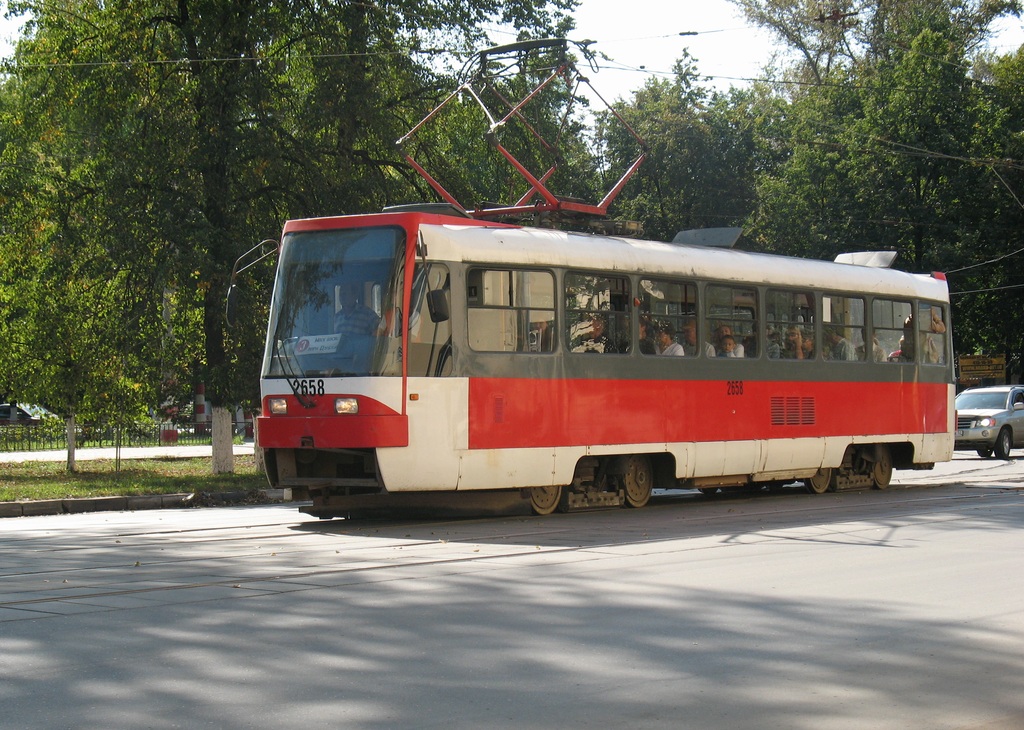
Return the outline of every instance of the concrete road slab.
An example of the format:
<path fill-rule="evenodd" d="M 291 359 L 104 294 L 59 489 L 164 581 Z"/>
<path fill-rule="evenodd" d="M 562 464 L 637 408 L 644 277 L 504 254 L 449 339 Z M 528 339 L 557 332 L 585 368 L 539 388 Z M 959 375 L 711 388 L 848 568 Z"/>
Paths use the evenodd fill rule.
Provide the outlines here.
<path fill-rule="evenodd" d="M 343 728 L 658 728 L 827 730 L 1024 727 L 1024 592 L 1011 578 L 1024 570 L 1019 538 L 1024 522 L 1024 497 L 1019 491 L 971 489 L 934 480 L 917 488 L 832 495 L 780 494 L 759 498 L 667 500 L 642 509 L 524 518 L 349 523 L 311 520 L 284 505 L 179 512 L 121 513 L 24 518 L 0 523 L 0 702 L 22 728 Z M 1002 482 L 1018 478 L 1000 466 Z"/>

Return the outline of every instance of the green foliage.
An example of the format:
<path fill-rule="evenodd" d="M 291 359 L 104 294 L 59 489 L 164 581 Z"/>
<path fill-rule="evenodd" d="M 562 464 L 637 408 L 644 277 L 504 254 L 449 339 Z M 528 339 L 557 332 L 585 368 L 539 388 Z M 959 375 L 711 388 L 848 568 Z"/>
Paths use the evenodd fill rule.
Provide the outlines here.
<path fill-rule="evenodd" d="M 222 310 L 230 270 L 236 257 L 260 240 L 276 238 L 285 218 L 364 212 L 436 196 L 394 150 L 394 143 L 463 81 L 457 66 L 486 44 L 479 24 L 499 17 L 519 28 L 523 38 L 564 34 L 572 1 L 500 0 L 389 4 L 138 0 L 99 3 L 9 3 L 32 19 L 0 89 L 0 392 L 63 414 L 112 422 L 170 402 L 184 405 L 201 383 L 211 403 L 255 405 L 273 264 L 261 265 L 243 274 L 240 326 L 226 332 Z M 646 142 L 649 157 L 612 206 L 616 217 L 643 221 L 648 237 L 670 239 L 683 228 L 744 225 L 743 247 L 820 258 L 871 247 L 898 250 L 898 265 L 915 271 L 947 270 L 954 295 L 954 341 L 958 351 L 1024 352 L 1024 311 L 1018 306 L 1024 231 L 1024 95 L 1024 56 L 977 56 L 993 19 L 1021 11 L 1017 0 L 959 0 L 820 4 L 806 0 L 734 0 L 748 17 L 768 28 L 795 52 L 793 64 L 770 81 L 724 94 L 702 86 L 695 59 L 683 54 L 672 79 L 649 82 L 615 108 Z M 518 119 L 500 132 L 501 141 L 537 175 L 560 163 L 550 185 L 561 194 L 592 200 L 612 186 L 636 155 L 636 140 L 608 113 L 598 114 L 596 136 L 585 136 L 583 108 L 570 111 L 568 89 L 556 83 L 537 97 L 529 123 L 558 149 L 544 151 Z M 413 155 L 465 203 L 516 201 L 525 185 L 487 142 L 480 108 L 460 98 L 417 136 Z M 529 74 L 510 74 L 501 82 L 510 99 L 537 82 Z"/>
<path fill-rule="evenodd" d="M 843 252 L 870 249 L 897 250 L 897 266 L 914 271 L 948 270 L 953 301 L 954 341 L 957 352 L 1003 352 L 1019 373 L 1024 343 L 1024 313 L 1019 306 L 1024 205 L 1021 165 L 1024 130 L 1021 53 L 1003 59 L 976 55 L 994 18 L 1020 12 L 1019 1 L 988 1 L 835 3 L 826 7 L 804 0 L 735 0 L 749 18 L 774 32 L 796 55 L 777 86 L 767 82 L 730 95 L 709 95 L 698 86 L 695 63 L 684 55 L 673 82 L 650 82 L 621 110 L 651 145 L 651 161 L 625 193 L 618 212 L 642 220 L 653 237 L 671 237 L 677 229 L 745 222 L 743 247 L 828 260 Z M 622 138 L 604 137 L 613 157 Z"/>
<path fill-rule="evenodd" d="M 427 48 L 434 42 L 463 50 L 479 44 L 478 23 L 498 16 L 542 37 L 563 21 L 572 0 L 468 0 L 440 4 L 405 1 L 383 7 L 354 3 L 239 3 L 232 0 L 117 0 L 100 4 L 58 0 L 44 4 L 12 2 L 9 9 L 31 19 L 0 93 L 0 210 L 3 214 L 0 255 L 9 264 L 0 274 L 1 391 L 85 418 L 122 417 L 161 405 L 165 396 L 182 402 L 202 383 L 211 404 L 255 404 L 271 267 L 251 271 L 253 296 L 242 301 L 243 323 L 227 335 L 222 315 L 228 276 L 235 258 L 257 241 L 276 236 L 285 218 L 370 211 L 422 196 L 422 187 L 396 154 L 392 143 L 430 106 L 445 85 Z"/>
<path fill-rule="evenodd" d="M 768 131 L 763 125 L 774 116 L 772 99 L 763 94 L 763 89 L 733 92 L 728 95 L 714 94 L 697 85 L 694 65 L 685 57 L 677 63 L 674 80 L 653 80 L 635 94 L 632 102 L 616 106 L 621 115 L 648 144 L 649 157 L 614 209 L 617 217 L 642 221 L 649 237 L 671 240 L 680 229 L 741 225 L 755 203 L 753 183 L 758 168 L 770 163 L 770 151 L 759 142 Z M 599 134 L 612 166 L 623 169 L 635 153 L 635 141 L 607 113 L 600 115 Z"/>

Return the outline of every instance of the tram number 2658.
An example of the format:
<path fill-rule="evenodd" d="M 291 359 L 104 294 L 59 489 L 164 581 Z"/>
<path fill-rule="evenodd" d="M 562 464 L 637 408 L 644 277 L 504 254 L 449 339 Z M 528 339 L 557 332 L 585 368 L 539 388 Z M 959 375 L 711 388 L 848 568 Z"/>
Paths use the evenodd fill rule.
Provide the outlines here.
<path fill-rule="evenodd" d="M 744 387 L 744 382 L 741 380 L 729 380 L 727 383 L 727 395 L 732 396 L 736 396 L 743 395 Z"/>
<path fill-rule="evenodd" d="M 296 393 L 304 396 L 309 395 L 325 395 L 325 384 L 323 379 L 296 379 L 292 381 L 292 387 Z"/>

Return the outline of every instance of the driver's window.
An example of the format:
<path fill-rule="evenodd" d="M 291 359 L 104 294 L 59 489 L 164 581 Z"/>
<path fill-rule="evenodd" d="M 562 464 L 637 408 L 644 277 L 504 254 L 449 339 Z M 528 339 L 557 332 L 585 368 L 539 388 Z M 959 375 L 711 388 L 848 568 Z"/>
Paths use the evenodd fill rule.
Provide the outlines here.
<path fill-rule="evenodd" d="M 430 292 L 442 292 L 450 307 L 450 280 L 448 268 L 443 265 L 418 263 L 415 270 L 409 323 L 408 372 L 410 376 L 439 376 L 451 374 L 452 363 L 451 326 L 449 318 L 432 317 L 428 301 Z"/>

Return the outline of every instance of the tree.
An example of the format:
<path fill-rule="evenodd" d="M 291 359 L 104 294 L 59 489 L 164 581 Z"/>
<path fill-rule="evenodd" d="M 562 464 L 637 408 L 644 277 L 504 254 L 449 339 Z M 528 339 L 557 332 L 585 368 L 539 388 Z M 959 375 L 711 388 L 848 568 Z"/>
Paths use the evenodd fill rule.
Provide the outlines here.
<path fill-rule="evenodd" d="M 959 45 L 969 54 L 976 52 L 988 35 L 993 21 L 1008 14 L 1019 15 L 1022 6 L 1018 0 L 839 0 L 825 4 L 815 0 L 731 0 L 751 22 L 767 29 L 796 54 L 797 62 L 791 70 L 791 78 L 817 86 L 829 82 L 833 74 L 848 72 L 862 66 L 871 67 L 905 51 L 907 40 L 916 36 L 922 26 L 938 22 L 948 24 Z"/>
<path fill-rule="evenodd" d="M 773 100 L 757 88 L 747 91 L 734 90 L 728 95 L 713 93 L 698 85 L 695 62 L 687 55 L 677 62 L 673 80 L 652 80 L 635 93 L 631 103 L 620 102 L 615 107 L 648 145 L 649 155 L 634 180 L 629 183 L 615 211 L 619 217 L 643 221 L 646 236 L 669 241 L 681 229 L 740 225 L 754 207 L 753 182 L 756 170 L 767 161 L 766 148 L 759 143 L 774 117 Z M 629 160 L 635 145 L 631 137 L 614 124 L 609 114 L 600 115 L 599 136 L 614 165 L 622 166 Z"/>
<path fill-rule="evenodd" d="M 155 349 L 146 335 L 153 329 L 145 317 L 153 261 L 131 246 L 135 233 L 130 219 L 108 217 L 95 199 L 104 152 L 97 142 L 104 133 L 104 121 L 84 116 L 82 106 L 66 94 L 73 72 L 65 68 L 23 79 L 8 79 L 3 88 L 3 184 L 6 194 L 0 204 L 6 222 L 0 241 L 3 260 L 9 263 L 0 274 L 4 290 L 12 292 L 12 305 L 0 325 L 0 333 L 8 345 L 0 354 L 10 389 L 21 397 L 42 403 L 68 419 L 68 469 L 75 469 L 75 418 L 112 422 L 141 414 L 156 390 L 144 384 L 155 381 L 150 363 Z"/>
<path fill-rule="evenodd" d="M 1024 256 L 1024 103 L 1019 92 L 1024 79 L 1024 48 L 1001 58 L 988 57 L 979 60 L 978 69 L 987 112 L 980 126 L 986 137 L 985 160 L 979 163 L 982 183 L 979 187 L 988 202 L 973 235 L 964 239 L 956 269 L 950 275 L 958 316 L 954 331 L 961 353 L 1005 354 L 1009 372 L 1020 374 L 1024 360 L 1024 310 L 1020 305 L 1020 292 L 1024 285 L 1021 261 Z"/>
<path fill-rule="evenodd" d="M 1014 192 L 1020 151 L 1014 143 L 1020 130 L 1019 89 L 1011 64 L 983 64 L 989 79 L 971 69 L 994 18 L 1021 12 L 1018 1 L 840 3 L 818 22 L 841 22 L 841 38 L 812 37 L 810 45 L 822 53 L 807 51 L 808 42 L 795 30 L 810 17 L 811 5 L 780 1 L 737 0 L 748 14 L 793 41 L 804 60 L 788 77 L 814 83 L 792 87 L 790 157 L 775 175 L 760 178 L 756 233 L 766 246 L 793 251 L 823 258 L 859 246 L 897 249 L 899 265 L 916 271 L 949 270 L 954 310 L 954 345 L 957 350 L 1002 349 L 1016 359 L 1024 333 L 1019 310 L 1003 267 L 988 265 L 1019 249 L 1020 197 Z"/>
<path fill-rule="evenodd" d="M 25 194 L 25 220 L 36 214 L 65 241 L 71 229 L 100 248 L 125 278 L 111 278 L 111 295 L 131 283 L 132 330 L 150 337 L 140 361 L 151 369 L 132 373 L 134 383 L 152 375 L 153 363 L 160 363 L 163 381 L 206 385 L 207 399 L 216 407 L 255 401 L 262 326 L 251 309 L 248 322 L 229 339 L 224 333 L 223 304 L 232 261 L 255 241 L 275 236 L 284 218 L 372 210 L 407 199 L 415 186 L 393 149 L 393 142 L 447 85 L 432 68 L 431 42 L 454 50 L 470 48 L 480 40 L 479 22 L 496 19 L 545 36 L 560 23 L 573 0 L 467 0 L 443 5 L 404 1 L 384 7 L 356 3 L 312 4 L 281 0 L 263 3 L 229 0 L 118 0 L 100 5 L 59 0 L 49 3 L 11 2 L 11 12 L 28 14 L 30 35 L 19 42 L 16 65 L 8 81 L 12 129 L 24 125 L 36 131 L 31 148 L 39 151 L 23 187 L 51 185 L 66 208 L 37 209 Z M 30 236 L 25 228 L 10 229 L 9 247 L 21 248 Z M 40 161 L 59 158 L 61 175 L 42 176 Z M 176 327 L 173 340 L 164 336 L 164 302 Z M 69 360 L 48 378 L 68 380 Z M 77 263 L 77 252 L 62 253 Z"/>

